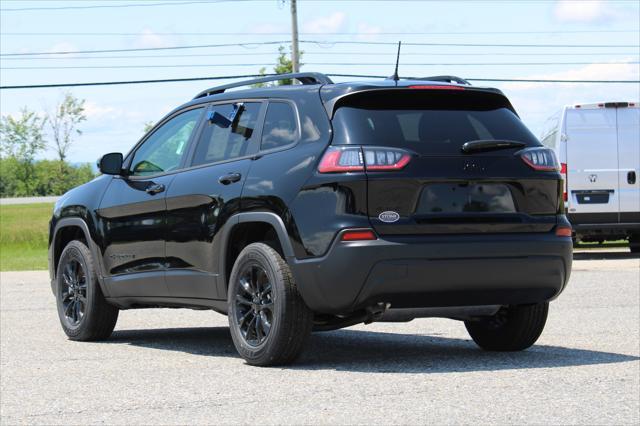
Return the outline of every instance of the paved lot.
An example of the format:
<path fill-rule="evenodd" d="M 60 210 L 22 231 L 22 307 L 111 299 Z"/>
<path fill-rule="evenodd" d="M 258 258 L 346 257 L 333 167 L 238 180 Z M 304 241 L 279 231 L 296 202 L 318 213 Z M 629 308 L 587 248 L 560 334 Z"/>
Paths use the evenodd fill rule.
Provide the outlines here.
<path fill-rule="evenodd" d="M 640 292 L 640 260 L 621 253 L 609 255 L 579 254 L 568 290 L 552 306 L 546 330 L 536 346 L 526 352 L 511 354 L 483 353 L 469 340 L 462 323 L 437 319 L 417 320 L 407 324 L 376 324 L 314 335 L 310 347 L 298 364 L 289 368 L 260 369 L 248 366 L 236 356 L 226 325 L 226 318 L 211 312 L 155 309 L 122 312 L 114 336 L 105 343 L 77 343 L 66 340 L 60 328 L 45 272 L 1 273 L 1 285 L 1 423 L 77 424 L 94 423 L 120 424 L 229 423 L 277 424 L 432 423 L 639 424 L 640 395 Z"/>

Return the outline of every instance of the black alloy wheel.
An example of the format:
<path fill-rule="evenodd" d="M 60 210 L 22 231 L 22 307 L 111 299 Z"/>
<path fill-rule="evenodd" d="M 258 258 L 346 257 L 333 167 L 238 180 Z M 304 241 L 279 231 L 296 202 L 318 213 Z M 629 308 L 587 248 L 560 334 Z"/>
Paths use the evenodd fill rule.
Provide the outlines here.
<path fill-rule="evenodd" d="M 230 275 L 228 294 L 228 317 L 231 336 L 235 347 L 240 355 L 251 365 L 270 366 L 287 364 L 293 362 L 301 352 L 313 326 L 313 312 L 307 307 L 299 293 L 289 266 L 278 251 L 266 243 L 251 243 L 242 250 L 235 261 Z"/>
<path fill-rule="evenodd" d="M 56 273 L 56 294 L 58 315 L 64 332 L 71 340 L 88 341 L 103 340 L 110 336 L 115 326 L 119 312 L 118 308 L 108 303 L 101 290 L 92 254 L 84 241 L 73 240 L 67 244 L 61 254 Z"/>
<path fill-rule="evenodd" d="M 236 288 L 235 301 L 235 320 L 242 336 L 246 343 L 251 346 L 257 347 L 264 343 L 268 337 L 271 330 L 273 318 L 273 306 L 272 285 L 266 271 L 258 264 L 250 263 L 245 266 L 240 274 L 239 284 Z"/>
<path fill-rule="evenodd" d="M 69 259 L 62 269 L 62 277 L 61 296 L 64 316 L 69 326 L 74 328 L 79 326 L 85 315 L 87 304 L 87 283 L 86 274 L 82 265 L 77 259 Z"/>

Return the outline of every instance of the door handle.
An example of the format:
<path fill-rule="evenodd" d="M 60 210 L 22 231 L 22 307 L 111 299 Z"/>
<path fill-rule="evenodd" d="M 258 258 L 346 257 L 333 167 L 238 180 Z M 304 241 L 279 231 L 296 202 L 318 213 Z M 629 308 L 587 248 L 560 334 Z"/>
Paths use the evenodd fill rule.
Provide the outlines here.
<path fill-rule="evenodd" d="M 150 184 L 145 190 L 148 194 L 153 195 L 163 192 L 165 190 L 165 186 L 162 184 Z"/>
<path fill-rule="evenodd" d="M 238 182 L 241 178 L 241 174 L 237 173 L 229 173 L 231 174 L 224 175 L 219 178 L 219 182 L 224 185 L 228 185 L 232 183 Z"/>
<path fill-rule="evenodd" d="M 629 171 L 627 175 L 627 182 L 632 185 L 636 183 L 636 172 L 634 171 Z"/>

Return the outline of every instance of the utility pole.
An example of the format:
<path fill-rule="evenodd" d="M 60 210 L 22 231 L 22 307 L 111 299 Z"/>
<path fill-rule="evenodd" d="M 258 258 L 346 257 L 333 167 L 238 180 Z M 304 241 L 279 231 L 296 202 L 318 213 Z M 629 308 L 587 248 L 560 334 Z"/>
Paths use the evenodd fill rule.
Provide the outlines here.
<path fill-rule="evenodd" d="M 295 73 L 299 72 L 299 53 L 298 32 L 297 15 L 297 11 L 296 0 L 290 0 L 291 4 L 292 33 L 292 72 Z"/>

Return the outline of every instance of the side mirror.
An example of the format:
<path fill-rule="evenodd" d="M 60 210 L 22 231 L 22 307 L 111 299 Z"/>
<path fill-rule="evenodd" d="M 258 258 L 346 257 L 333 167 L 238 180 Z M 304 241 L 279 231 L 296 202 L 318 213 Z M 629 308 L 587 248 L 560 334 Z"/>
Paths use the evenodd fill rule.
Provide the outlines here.
<path fill-rule="evenodd" d="M 118 175 L 122 174 L 123 157 L 122 153 L 108 153 L 101 157 L 98 162 L 98 167 L 101 173 L 111 175 Z"/>

